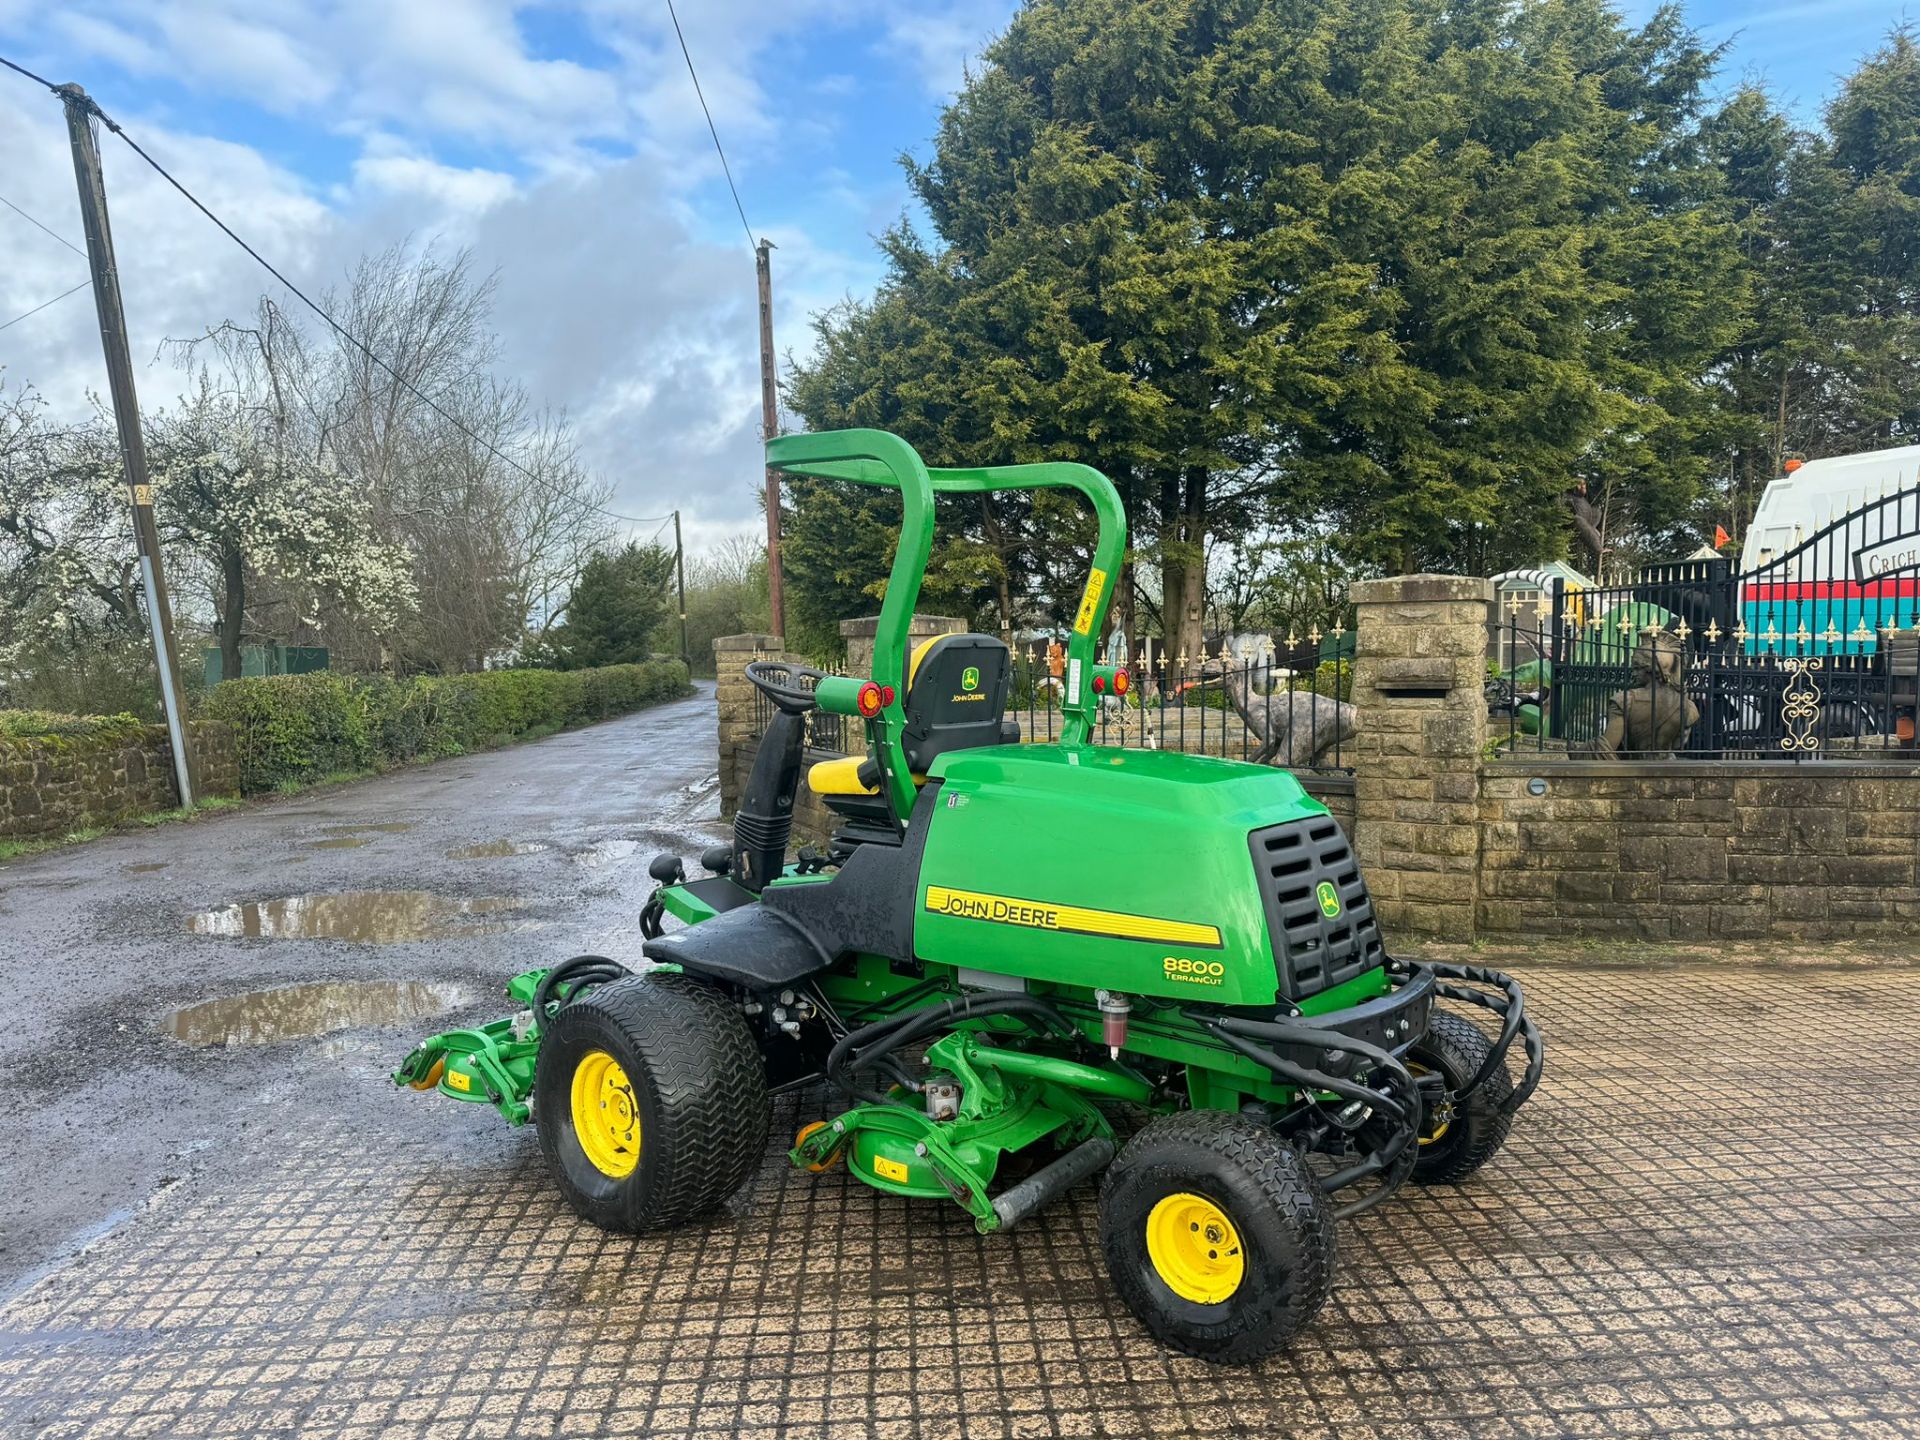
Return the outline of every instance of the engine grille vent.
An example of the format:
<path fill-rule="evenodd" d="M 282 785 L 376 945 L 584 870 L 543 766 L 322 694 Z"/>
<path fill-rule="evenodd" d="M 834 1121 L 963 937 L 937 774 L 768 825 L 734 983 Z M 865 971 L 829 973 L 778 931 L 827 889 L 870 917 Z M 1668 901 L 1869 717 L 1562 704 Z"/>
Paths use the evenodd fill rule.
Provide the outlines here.
<path fill-rule="evenodd" d="M 1292 999 L 1303 999 L 1340 984 L 1384 962 L 1384 947 L 1368 893 L 1344 833 L 1330 816 L 1318 816 L 1255 830 L 1248 839 L 1259 885 L 1281 994 Z"/>

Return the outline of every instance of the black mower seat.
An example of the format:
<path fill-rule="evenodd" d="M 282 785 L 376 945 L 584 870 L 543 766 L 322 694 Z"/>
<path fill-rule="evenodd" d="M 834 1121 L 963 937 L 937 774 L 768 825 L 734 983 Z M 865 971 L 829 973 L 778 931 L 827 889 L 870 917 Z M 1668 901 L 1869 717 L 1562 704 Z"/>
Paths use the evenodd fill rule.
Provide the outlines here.
<path fill-rule="evenodd" d="M 916 647 L 909 661 L 909 681 L 905 701 L 904 747 L 915 786 L 924 785 L 927 770 L 939 755 L 955 750 L 1019 741 L 1019 727 L 1004 718 L 1010 679 L 1010 656 L 1005 644 L 992 636 L 968 633 L 933 636 Z M 869 756 L 855 755 L 818 762 L 808 770 L 807 783 L 814 793 L 829 800 L 850 796 L 854 803 L 879 793 L 880 769 Z"/>
<path fill-rule="evenodd" d="M 831 960 L 793 923 L 763 904 L 750 904 L 729 910 L 699 924 L 645 940 L 641 950 L 648 959 L 662 963 L 678 963 L 694 973 L 713 976 L 748 989 L 765 990 L 792 984 L 825 968 Z"/>

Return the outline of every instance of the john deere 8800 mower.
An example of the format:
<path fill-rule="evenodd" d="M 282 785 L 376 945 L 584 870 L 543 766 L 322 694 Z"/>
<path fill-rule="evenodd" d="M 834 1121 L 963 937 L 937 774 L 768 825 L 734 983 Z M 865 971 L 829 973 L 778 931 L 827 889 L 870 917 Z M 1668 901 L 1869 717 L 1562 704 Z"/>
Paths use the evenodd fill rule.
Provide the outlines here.
<path fill-rule="evenodd" d="M 1457 1184 L 1490 1160 L 1541 1072 L 1541 1045 L 1517 984 L 1495 971 L 1390 957 L 1347 838 L 1287 771 L 1211 758 L 1091 744 L 1099 704 L 1129 690 L 1128 672 L 1096 663 L 1096 645 L 1125 544 L 1122 502 L 1102 474 L 1076 463 L 930 470 L 904 441 L 880 431 L 845 431 L 772 440 L 770 466 L 898 490 L 903 518 L 867 679 L 768 661 L 746 667 L 771 712 L 727 845 L 707 852 L 694 879 L 676 855 L 652 861 L 657 888 L 640 919 L 648 971 L 585 955 L 511 979 L 514 1018 L 426 1040 L 394 1078 L 535 1122 L 550 1172 L 571 1207 L 598 1226 L 633 1233 L 678 1225 L 720 1205 L 748 1178 L 765 1149 L 772 1091 L 808 1085 L 829 1095 L 829 1112 L 799 1131 L 789 1159 L 810 1172 L 837 1168 L 886 1193 L 958 1203 L 985 1233 L 1018 1224 L 1077 1183 L 1101 1173 L 1100 1231 L 1114 1285 L 1145 1327 L 1167 1345 L 1216 1361 L 1248 1361 L 1282 1346 L 1313 1317 L 1332 1285 L 1336 1226 L 1406 1183 Z M 1026 744 L 1005 716 L 1011 677 L 1007 647 L 984 634 L 944 635 L 907 650 L 906 638 L 932 541 L 935 496 L 1041 488 L 1075 489 L 1094 507 L 1099 535 L 1067 649 L 1058 741 Z M 816 709 L 863 721 L 867 753 L 805 766 L 808 715 Z M 795 797 L 805 782 L 841 821 L 828 848 L 788 855 Z M 1485 1028 L 1439 1005 L 1481 1006 Z M 1525 1070 L 1516 1086 L 1507 1061 L 1517 1039 Z"/>

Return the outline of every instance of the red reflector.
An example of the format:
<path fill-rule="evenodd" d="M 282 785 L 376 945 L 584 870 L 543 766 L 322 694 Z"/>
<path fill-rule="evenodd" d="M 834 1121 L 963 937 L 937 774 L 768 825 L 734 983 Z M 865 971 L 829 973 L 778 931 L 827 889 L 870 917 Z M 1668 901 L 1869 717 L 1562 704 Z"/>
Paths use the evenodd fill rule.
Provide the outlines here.
<path fill-rule="evenodd" d="M 884 703 L 881 687 L 870 681 L 861 687 L 857 695 L 857 706 L 862 716 L 870 717 L 879 713 Z"/>
<path fill-rule="evenodd" d="M 881 697 L 883 705 L 890 705 L 894 703 L 896 696 L 895 686 L 887 685 L 881 687 Z"/>
<path fill-rule="evenodd" d="M 1114 690 L 1117 695 L 1124 695 L 1129 692 L 1131 679 L 1130 672 L 1123 668 L 1115 671 L 1114 682 Z"/>
<path fill-rule="evenodd" d="M 1096 694 L 1103 693 L 1106 687 L 1105 677 L 1096 673 L 1092 679 L 1092 689 Z"/>

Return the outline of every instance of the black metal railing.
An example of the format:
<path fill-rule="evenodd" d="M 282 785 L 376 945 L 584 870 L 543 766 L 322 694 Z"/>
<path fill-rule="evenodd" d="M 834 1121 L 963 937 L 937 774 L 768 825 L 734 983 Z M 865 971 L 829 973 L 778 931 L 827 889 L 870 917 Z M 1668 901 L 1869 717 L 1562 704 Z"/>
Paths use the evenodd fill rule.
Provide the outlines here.
<path fill-rule="evenodd" d="M 1755 647 L 1739 618 L 1726 630 L 1710 612 L 1704 630 L 1691 624 L 1688 610 L 1590 590 L 1579 595 L 1582 607 L 1510 607 L 1496 625 L 1486 691 L 1493 727 L 1492 747 L 1500 753 L 1633 758 L 1676 755 L 1694 759 L 1781 760 L 1833 759 L 1911 761 L 1917 758 L 1914 725 L 1920 630 L 1881 630 L 1871 651 L 1821 650 L 1812 639 L 1763 640 Z"/>
<path fill-rule="evenodd" d="M 1131 663 L 1128 694 L 1102 697 L 1093 740 L 1097 744 L 1176 751 L 1319 772 L 1349 772 L 1355 717 L 1351 702 L 1352 648 L 1314 644 L 1293 650 L 1168 662 L 1160 659 Z M 1056 741 L 1064 730 L 1064 664 L 1052 663 L 1044 649 L 1014 654 L 1006 717 L 1018 722 L 1024 742 Z M 865 743 L 859 724 L 816 710 L 808 716 L 808 747 L 824 752 L 847 754 Z M 763 734 L 772 707 L 755 692 L 753 734 Z"/>
<path fill-rule="evenodd" d="M 1916 655 L 1920 655 L 1920 489 L 1910 485 L 1869 498 L 1813 528 L 1774 523 L 1764 506 L 1749 542 L 1753 565 L 1744 572 L 1721 556 L 1648 566 L 1627 580 L 1603 585 L 1555 585 L 1548 595 L 1504 603 L 1492 628 L 1488 695 L 1500 748 L 1563 751 L 1570 755 L 1614 753 L 1623 735 L 1675 730 L 1674 718 L 1691 720 L 1672 749 L 1693 757 L 1915 759 Z M 1666 685 L 1646 686 L 1649 668 L 1671 670 Z"/>

